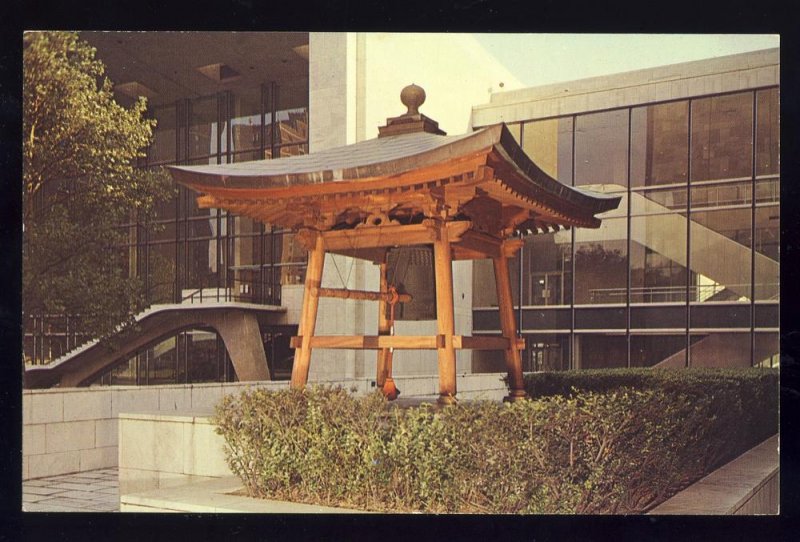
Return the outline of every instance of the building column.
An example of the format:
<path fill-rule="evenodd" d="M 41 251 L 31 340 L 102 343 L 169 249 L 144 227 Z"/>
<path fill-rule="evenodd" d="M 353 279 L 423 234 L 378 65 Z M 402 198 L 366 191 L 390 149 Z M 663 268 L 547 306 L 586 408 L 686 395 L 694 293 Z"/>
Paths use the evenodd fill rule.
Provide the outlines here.
<path fill-rule="evenodd" d="M 444 405 L 456 403 L 456 356 L 453 343 L 454 329 L 454 314 L 452 268 L 452 255 L 446 222 L 439 222 L 436 226 L 436 238 L 433 244 L 436 293 L 438 346 L 437 345 L 439 384 L 439 397 L 437 402 Z"/>
<path fill-rule="evenodd" d="M 508 373 L 509 395 L 503 400 L 512 401 L 527 397 L 524 387 L 520 351 L 516 346 L 517 332 L 514 314 L 512 292 L 509 274 L 508 261 L 505 251 L 501 249 L 499 255 L 492 258 L 494 270 L 501 327 L 503 336 L 508 340 L 508 348 L 504 351 L 506 367 Z"/>
<path fill-rule="evenodd" d="M 325 254 L 323 236 L 317 233 L 314 240 L 313 247 L 309 251 L 302 306 L 298 332 L 302 343 L 295 351 L 291 380 L 291 389 L 301 389 L 305 387 L 308 379 L 311 351 L 310 342 L 315 330 L 319 302 L 318 289 L 321 285 Z"/>

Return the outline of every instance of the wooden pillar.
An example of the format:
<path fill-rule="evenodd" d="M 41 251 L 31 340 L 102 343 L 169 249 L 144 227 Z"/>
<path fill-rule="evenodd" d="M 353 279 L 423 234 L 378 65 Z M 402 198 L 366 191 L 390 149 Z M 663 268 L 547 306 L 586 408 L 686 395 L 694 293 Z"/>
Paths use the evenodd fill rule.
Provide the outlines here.
<path fill-rule="evenodd" d="M 303 303 L 301 311 L 298 333 L 301 338 L 301 344 L 295 351 L 291 380 L 291 389 L 301 389 L 307 384 L 311 353 L 310 342 L 315 330 L 319 299 L 317 291 L 321 284 L 325 253 L 322 235 L 316 233 L 313 246 L 309 251 L 304 290 Z"/>
<path fill-rule="evenodd" d="M 501 327 L 503 336 L 509 340 L 509 347 L 504 351 L 510 392 L 504 400 L 513 401 L 527 397 L 524 387 L 520 352 L 516 347 L 516 336 L 517 332 L 513 304 L 512 292 L 509 274 L 508 261 L 505 251 L 501 249 L 499 255 L 492 258 L 493 261 Z"/>
<path fill-rule="evenodd" d="M 454 329 L 453 285 L 452 276 L 452 253 L 446 223 L 440 221 L 436 229 L 436 239 L 433 244 L 435 273 L 437 313 L 437 331 L 440 341 L 437 348 L 438 358 L 439 386 L 439 393 L 438 404 L 455 404 L 456 400 L 456 356 L 453 343 Z"/>
<path fill-rule="evenodd" d="M 387 375 L 388 358 L 392 355 L 389 349 L 381 349 L 377 351 L 377 370 L 376 381 L 377 387 L 382 389 L 385 383 Z M 382 299 L 378 302 L 378 335 L 390 335 L 390 328 L 387 316 L 386 317 L 388 303 Z M 385 259 L 380 265 L 380 291 L 384 292 L 388 291 L 387 271 L 387 263 Z"/>

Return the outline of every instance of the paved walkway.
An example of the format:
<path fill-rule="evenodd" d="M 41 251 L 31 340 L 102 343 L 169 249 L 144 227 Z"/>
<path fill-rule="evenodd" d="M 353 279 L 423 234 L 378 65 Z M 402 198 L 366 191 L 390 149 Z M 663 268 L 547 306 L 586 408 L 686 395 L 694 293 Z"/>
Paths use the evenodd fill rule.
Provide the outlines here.
<path fill-rule="evenodd" d="M 28 512 L 119 512 L 118 472 L 117 467 L 91 471 L 23 481 L 22 490 L 22 510 Z"/>

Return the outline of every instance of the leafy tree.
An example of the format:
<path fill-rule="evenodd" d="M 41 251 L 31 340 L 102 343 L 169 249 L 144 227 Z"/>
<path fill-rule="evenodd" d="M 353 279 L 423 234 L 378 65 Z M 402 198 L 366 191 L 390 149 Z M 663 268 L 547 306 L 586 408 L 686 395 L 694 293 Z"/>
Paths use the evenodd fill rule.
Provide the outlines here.
<path fill-rule="evenodd" d="M 71 32 L 28 32 L 23 38 L 23 315 L 67 313 L 79 317 L 82 333 L 93 336 L 105 335 L 141 307 L 143 300 L 142 285 L 137 278 L 127 276 L 128 252 L 123 246 L 129 233 L 122 225 L 141 213 L 147 213 L 173 190 L 164 171 L 137 169 L 135 163 L 151 142 L 155 121 L 145 118 L 146 100 L 142 97 L 127 109 L 114 100 L 112 83 L 105 75 L 105 66 L 95 55 L 95 49 Z"/>

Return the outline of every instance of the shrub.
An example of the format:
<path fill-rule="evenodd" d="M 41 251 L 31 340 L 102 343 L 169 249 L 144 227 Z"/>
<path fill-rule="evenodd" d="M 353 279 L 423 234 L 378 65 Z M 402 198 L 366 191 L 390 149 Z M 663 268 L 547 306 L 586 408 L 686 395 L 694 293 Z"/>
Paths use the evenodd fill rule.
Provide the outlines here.
<path fill-rule="evenodd" d="M 252 496 L 370 510 L 399 512 L 520 513 L 639 513 L 653 506 L 706 473 L 713 457 L 754 438 L 757 428 L 768 436 L 777 430 L 777 380 L 766 373 L 737 380 L 734 374 L 692 375 L 689 393 L 677 386 L 663 388 L 655 381 L 638 389 L 622 385 L 608 385 L 601 391 L 580 391 L 585 375 L 576 375 L 566 392 L 514 403 L 472 402 L 441 409 L 428 404 L 413 408 L 390 408 L 379 393 L 356 398 L 340 388 L 312 387 L 302 391 L 251 390 L 224 399 L 217 409 L 218 432 L 225 437 L 228 463 Z M 732 398 L 736 386 L 752 391 L 754 398 Z M 695 393 L 705 379 L 716 387 L 702 397 Z M 742 428 L 726 434 L 735 418 L 745 423 Z"/>
<path fill-rule="evenodd" d="M 606 393 L 623 387 L 629 387 L 641 390 L 661 390 L 674 400 L 683 396 L 686 404 L 675 414 L 685 418 L 684 428 L 686 441 L 693 443 L 694 460 L 698 462 L 702 471 L 711 471 L 778 431 L 779 373 L 777 369 L 756 368 L 738 369 L 694 368 L 684 369 L 601 369 L 529 374 L 525 376 L 526 390 L 533 399 L 558 395 L 571 396 L 586 392 Z"/>

